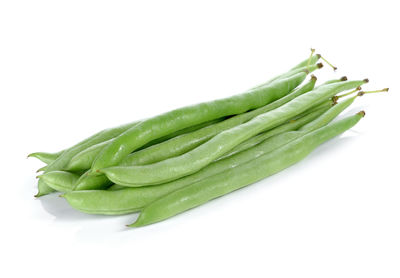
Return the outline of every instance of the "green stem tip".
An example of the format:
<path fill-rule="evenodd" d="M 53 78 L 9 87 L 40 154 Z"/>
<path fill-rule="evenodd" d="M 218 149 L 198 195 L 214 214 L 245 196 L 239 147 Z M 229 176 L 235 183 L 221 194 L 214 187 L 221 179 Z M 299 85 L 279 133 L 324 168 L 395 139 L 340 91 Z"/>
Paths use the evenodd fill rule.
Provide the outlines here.
<path fill-rule="evenodd" d="M 384 92 L 388 92 L 389 90 L 389 88 L 385 88 L 380 90 L 366 91 L 362 91 L 358 92 L 357 96 L 358 94 L 358 96 L 362 96 L 366 94 L 377 93 Z"/>
<path fill-rule="evenodd" d="M 311 59 L 314 53 L 315 53 L 315 49 L 311 48 L 311 52 L 307 63 L 307 68 L 309 68 Z"/>
<path fill-rule="evenodd" d="M 356 114 L 363 116 L 361 117 L 365 117 L 365 113 L 366 115 L 365 111 L 361 111 Z"/>
<path fill-rule="evenodd" d="M 337 69 L 337 68 L 338 67 L 334 66 L 321 55 L 318 56 L 331 67 L 332 67 L 335 72 Z"/>
<path fill-rule="evenodd" d="M 361 90 L 362 89 L 359 85 L 358 87 L 351 91 L 347 93 L 346 93 L 336 96 L 333 97 L 332 100 L 336 101 L 340 98 L 345 97 L 354 93 Z"/>

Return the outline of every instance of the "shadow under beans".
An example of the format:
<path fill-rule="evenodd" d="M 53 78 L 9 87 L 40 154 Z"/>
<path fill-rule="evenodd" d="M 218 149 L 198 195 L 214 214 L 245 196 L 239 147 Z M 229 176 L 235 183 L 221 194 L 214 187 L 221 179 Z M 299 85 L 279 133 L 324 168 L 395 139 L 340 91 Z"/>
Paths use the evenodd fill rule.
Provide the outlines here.
<path fill-rule="evenodd" d="M 54 193 L 49 195 L 43 196 L 38 199 L 45 211 L 54 216 L 57 220 L 66 221 L 84 221 L 91 220 L 108 219 L 118 217 L 130 217 L 131 220 L 133 215 L 124 215 L 116 216 L 87 214 L 74 209 L 68 203 L 63 197 L 59 197 L 60 193 Z"/>
<path fill-rule="evenodd" d="M 135 222 L 138 215 L 138 213 L 117 216 L 95 215 L 86 214 L 71 208 L 65 199 L 59 197 L 58 193 L 38 198 L 44 210 L 55 217 L 56 221 L 65 222 L 90 222 L 90 225 L 81 226 L 77 234 L 77 238 L 87 239 L 92 237 L 92 232 L 100 229 L 105 233 L 111 233 L 138 230 L 135 228 L 128 228 L 124 225 Z M 349 131 L 345 136 L 337 137 L 324 143 L 315 150 L 303 161 L 291 167 L 266 179 L 270 180 L 269 185 L 284 178 L 288 174 L 293 175 L 300 169 L 297 167 L 307 167 L 311 164 L 314 164 L 323 157 L 329 156 L 336 152 L 338 148 L 342 148 L 349 144 L 353 144 L 357 137 L 353 131 Z M 263 187 L 267 185 L 261 182 L 257 182 L 252 186 L 245 187 L 232 193 L 232 195 L 254 190 L 261 190 L 261 183 Z M 176 225 L 174 221 L 186 216 L 190 215 L 192 210 L 187 211 L 162 223 L 167 224 L 164 228 Z M 209 205 L 216 204 L 216 202 L 230 199 L 225 197 L 215 199 L 207 204 Z M 152 231 L 153 227 L 156 231 L 161 226 L 156 224 L 148 226 Z"/>

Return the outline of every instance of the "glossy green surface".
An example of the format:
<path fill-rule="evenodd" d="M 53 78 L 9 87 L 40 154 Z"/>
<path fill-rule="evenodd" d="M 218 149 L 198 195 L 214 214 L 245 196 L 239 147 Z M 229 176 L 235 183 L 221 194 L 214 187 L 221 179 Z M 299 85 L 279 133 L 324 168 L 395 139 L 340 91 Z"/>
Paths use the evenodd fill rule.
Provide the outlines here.
<path fill-rule="evenodd" d="M 52 162 L 58 158 L 64 151 L 62 151 L 55 153 L 41 152 L 37 152 L 29 154 L 28 157 L 33 157 L 38 159 L 47 164 L 48 164 Z"/>
<path fill-rule="evenodd" d="M 68 192 L 73 190 L 75 184 L 79 177 L 79 175 L 64 171 L 54 171 L 50 172 L 47 172 L 40 176 L 40 179 L 52 188 L 60 192 Z"/>
<path fill-rule="evenodd" d="M 115 191 L 105 190 L 79 191 L 75 191 L 64 195 L 72 207 L 84 212 L 92 214 L 101 214 L 114 215 L 125 214 L 135 212 L 166 194 L 191 184 L 247 162 L 276 149 L 306 134 L 327 124 L 352 103 L 351 98 L 331 108 L 316 119 L 314 119 L 316 115 L 320 115 L 323 111 L 320 112 L 316 111 L 299 119 L 276 128 L 284 133 L 267 138 L 258 144 L 257 144 L 223 159 L 216 161 L 199 171 L 193 174 L 171 182 L 160 185 L 153 186 L 132 188 L 122 187 L 115 185 L 111 188 Z M 293 132 L 287 132 L 298 128 L 300 124 L 308 124 L 306 128 L 302 128 L 301 131 Z M 276 131 L 271 130 L 270 134 L 276 134 Z"/>
<path fill-rule="evenodd" d="M 119 136 L 101 152 L 95 160 L 92 166 L 92 173 L 100 169 L 118 164 L 129 154 L 152 140 L 156 139 L 178 130 L 184 128 L 229 115 L 234 115 L 258 108 L 274 101 L 286 95 L 300 84 L 306 78 L 306 73 L 300 73 L 285 79 L 280 79 L 265 86 L 260 88 L 251 89 L 245 93 L 222 99 L 181 108 L 160 115 L 143 121 L 136 126 L 128 130 Z"/>
<path fill-rule="evenodd" d="M 101 142 L 108 140 L 115 137 L 130 128 L 137 124 L 138 122 L 131 123 L 112 128 L 106 129 L 99 132 L 84 140 L 70 148 L 66 150 L 55 160 L 49 164 L 46 168 L 45 173 L 55 171 L 64 170 L 71 158 L 81 151 Z M 38 182 L 38 192 L 35 197 L 39 197 L 51 193 L 57 190 L 44 182 Z"/>
<path fill-rule="evenodd" d="M 352 127 L 364 116 L 360 113 L 328 125 L 295 140 L 290 143 L 235 168 L 230 169 L 170 193 L 146 206 L 141 212 L 136 222 L 130 225 L 132 227 L 138 227 L 147 225 L 158 222 L 205 203 L 213 199 L 224 195 L 265 178 L 278 172 L 296 163 L 304 158 L 317 147 L 324 142 L 342 133 Z"/>
<path fill-rule="evenodd" d="M 141 166 L 118 166 L 106 168 L 101 170 L 114 183 L 126 186 L 144 186 L 164 183 L 193 173 L 204 167 L 236 146 L 259 133 L 279 125 L 312 107 L 319 102 L 327 100 L 339 92 L 355 88 L 363 84 L 365 81 L 346 81 L 344 82 L 331 84 L 320 87 L 306 94 L 302 95 L 272 111 L 260 115 L 245 123 L 220 133 L 205 143 L 194 149 L 180 156 L 161 161 L 153 164 Z"/>

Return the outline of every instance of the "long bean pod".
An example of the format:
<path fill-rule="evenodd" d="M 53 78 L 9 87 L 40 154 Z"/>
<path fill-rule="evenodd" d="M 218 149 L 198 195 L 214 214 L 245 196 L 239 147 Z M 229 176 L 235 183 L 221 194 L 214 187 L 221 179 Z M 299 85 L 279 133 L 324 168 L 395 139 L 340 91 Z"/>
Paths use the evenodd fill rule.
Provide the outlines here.
<path fill-rule="evenodd" d="M 118 164 L 129 154 L 152 140 L 156 139 L 183 128 L 222 117 L 230 115 L 240 114 L 249 110 L 258 108 L 274 101 L 286 95 L 301 83 L 306 78 L 306 73 L 300 73 L 290 77 L 277 80 L 263 87 L 250 90 L 245 93 L 226 98 L 177 109 L 143 121 L 134 127 L 128 130 L 113 140 L 111 144 L 107 145 L 94 161 L 92 167 L 92 172 L 96 172 L 100 169 Z"/>
<path fill-rule="evenodd" d="M 243 123 L 259 115 L 272 110 L 313 89 L 316 81 L 316 77 L 312 76 L 309 82 L 297 88 L 289 94 L 267 105 L 246 113 L 240 114 L 213 125 L 208 126 L 193 132 L 182 135 L 133 153 L 127 156 L 120 164 L 126 166 L 141 165 L 145 165 L 157 162 L 186 153 L 205 142 L 217 134 L 223 131 Z M 109 185 L 109 179 L 103 175 L 100 176 L 84 175 L 77 182 L 74 190 L 84 190 L 101 188 Z M 82 157 L 80 160 L 91 160 Z"/>
<path fill-rule="evenodd" d="M 128 188 L 119 189 L 114 191 L 122 191 L 117 193 L 113 191 L 101 190 L 95 190 L 77 191 L 66 193 L 64 196 L 72 207 L 84 212 L 92 214 L 104 214 L 115 215 L 135 212 L 159 198 L 169 193 L 188 185 L 242 164 L 274 150 L 294 140 L 327 124 L 338 115 L 353 102 L 354 98 L 343 101 L 334 106 L 317 118 L 313 120 L 307 125 L 307 119 L 312 119 L 318 112 L 316 111 L 297 120 L 297 122 L 290 122 L 284 125 L 288 131 L 298 127 L 299 122 L 306 124 L 308 128 L 303 128 L 299 131 L 282 133 L 269 138 L 255 146 L 214 162 L 197 172 L 193 174 L 171 182 L 160 185 L 144 187 Z M 282 127 L 278 127 L 275 129 L 282 129 Z M 276 133 L 271 129 L 272 134 Z"/>
<path fill-rule="evenodd" d="M 48 164 L 56 160 L 64 151 L 60 151 L 60 152 L 53 153 L 43 152 L 37 152 L 29 154 L 28 157 L 33 157 L 38 159 L 47 164 Z"/>
<path fill-rule="evenodd" d="M 75 184 L 79 177 L 79 175 L 64 171 L 51 171 L 53 172 L 48 172 L 40 176 L 40 180 L 41 179 L 47 184 L 51 184 L 51 187 L 56 190 L 62 192 L 66 192 L 70 191 L 74 184 Z"/>
<path fill-rule="evenodd" d="M 224 121 L 211 126 L 206 127 L 200 130 L 171 139 L 160 144 L 154 145 L 148 148 L 131 154 L 120 163 L 121 166 L 145 165 L 150 164 L 183 154 L 202 144 L 221 132 L 246 122 L 257 116 L 277 108 L 282 105 L 299 96 L 312 90 L 317 79 L 313 76 L 310 81 L 296 89 L 286 96 L 267 105 L 251 111 L 235 116 Z"/>
<path fill-rule="evenodd" d="M 306 135 L 274 151 L 248 162 L 233 169 L 229 169 L 221 173 L 195 183 L 168 194 L 145 207 L 141 212 L 136 222 L 130 225 L 132 227 L 138 227 L 147 225 L 167 219 L 175 215 L 241 188 L 274 174 L 296 163 L 304 158 L 322 143 L 339 135 L 354 126 L 365 114 L 361 112 L 353 116 L 348 117 L 340 121 L 328 125 Z"/>
<path fill-rule="evenodd" d="M 115 188 L 113 191 L 105 190 L 86 190 L 91 188 L 84 190 L 76 191 L 66 190 L 67 193 L 63 195 L 73 207 L 84 212 L 94 214 L 103 214 L 114 215 L 130 213 L 137 211 L 146 205 L 168 193 L 212 175 L 241 164 L 253 159 L 265 153 L 264 150 L 268 144 L 268 139 L 266 142 L 241 153 L 219 161 L 212 163 L 206 167 L 192 175 L 184 177 L 178 180 L 160 185 L 153 186 L 121 189 L 119 193 L 115 193 Z M 271 135 L 286 131 L 293 130 L 319 116 L 323 112 L 322 110 L 313 112 L 296 121 L 285 124 L 270 131 Z M 98 178 L 103 176 L 94 176 Z"/>
<path fill-rule="evenodd" d="M 109 179 L 115 183 L 127 186 L 143 186 L 164 183 L 184 176 L 196 172 L 249 138 L 263 131 L 274 127 L 288 120 L 312 107 L 313 105 L 329 98 L 342 91 L 351 89 L 364 84 L 366 80 L 348 81 L 326 85 L 318 88 L 306 94 L 302 95 L 272 111 L 260 115 L 245 123 L 228 130 L 222 132 L 203 144 L 193 150 L 182 155 L 152 164 L 141 166 L 117 166 L 101 169 L 102 173 L 106 174 Z"/>
<path fill-rule="evenodd" d="M 73 147 L 66 150 L 54 161 L 49 164 L 46 168 L 45 172 L 49 172 L 54 171 L 63 170 L 69 162 L 72 157 L 83 150 L 91 146 L 110 139 L 115 137 L 123 132 L 136 125 L 139 122 L 130 123 L 116 127 L 103 130 L 77 144 Z M 39 179 L 38 186 L 38 193 L 34 196 L 39 197 L 51 193 L 57 190 L 50 185 Z"/>
<path fill-rule="evenodd" d="M 114 139 L 110 139 L 110 140 L 99 143 L 88 148 L 84 150 L 77 154 L 73 157 L 65 168 L 65 170 L 70 171 L 78 171 L 90 169 L 93 162 L 96 157 L 106 145 L 110 143 Z M 177 137 L 183 134 L 189 133 L 217 123 L 222 121 L 226 118 L 220 118 L 207 122 L 203 123 L 183 129 L 179 130 L 178 131 L 157 139 L 150 142 L 141 148 L 147 148 L 153 145 L 155 145 L 168 140 L 172 138 Z"/>

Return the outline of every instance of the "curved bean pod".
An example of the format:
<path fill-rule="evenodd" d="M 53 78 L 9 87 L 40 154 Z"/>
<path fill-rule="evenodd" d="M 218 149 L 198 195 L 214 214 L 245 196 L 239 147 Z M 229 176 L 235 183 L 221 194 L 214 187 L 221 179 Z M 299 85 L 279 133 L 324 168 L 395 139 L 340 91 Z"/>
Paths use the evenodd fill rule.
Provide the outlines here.
<path fill-rule="evenodd" d="M 43 180 L 39 178 L 37 188 L 38 186 L 38 192 L 35 196 L 35 197 L 39 197 L 55 192 L 56 190 L 46 184 Z"/>
<path fill-rule="evenodd" d="M 141 212 L 138 218 L 130 227 L 138 227 L 147 225 L 164 220 L 192 208 L 196 207 L 213 199 L 219 197 L 265 178 L 278 172 L 296 163 L 304 158 L 322 143 L 339 135 L 354 126 L 363 117 L 364 113 L 359 113 L 342 120 L 328 125 L 306 135 L 276 150 L 237 167 L 223 172 L 173 192 L 155 201 L 144 208 Z"/>
<path fill-rule="evenodd" d="M 120 165 L 128 166 L 137 165 L 144 165 L 149 164 L 182 154 L 194 148 L 208 140 L 220 132 L 247 121 L 256 116 L 274 109 L 296 97 L 313 89 L 316 81 L 316 77 L 312 76 L 311 80 L 284 97 L 270 104 L 252 111 L 238 115 L 213 125 L 208 126 L 190 133 L 182 135 L 133 153 L 123 160 Z M 103 175 L 99 175 L 93 176 L 86 173 L 79 178 L 74 190 L 88 190 L 99 189 L 110 185 L 109 179 Z M 98 146 L 102 147 L 105 143 L 101 143 L 85 150 L 78 154 L 71 160 L 69 170 L 79 169 L 81 167 L 71 167 L 71 162 L 75 159 L 74 165 L 82 165 L 86 162 L 91 160 L 89 156 L 99 151 Z"/>
<path fill-rule="evenodd" d="M 353 99 L 348 99 L 332 107 L 322 115 L 313 121 L 305 128 L 300 131 L 290 132 L 285 132 L 267 139 L 253 147 L 220 160 L 214 162 L 197 172 L 193 174 L 171 182 L 156 186 L 129 188 L 125 188 L 113 191 L 107 190 L 79 191 L 74 191 L 64 195 L 71 206 L 81 211 L 92 214 L 102 214 L 115 215 L 131 213 L 135 212 L 166 194 L 219 173 L 247 162 L 272 151 L 298 138 L 327 124 L 332 120 L 351 104 Z M 295 122 L 289 122 L 283 126 L 287 126 L 287 130 L 291 130 L 297 127 Z M 118 185 L 113 185 L 112 188 L 118 187 Z M 297 121 L 304 121 L 304 119 L 300 119 Z M 113 193 L 116 191 L 122 191 L 118 193 Z M 280 126 L 275 129 L 281 129 Z M 311 116 L 307 115 L 303 118 Z"/>
<path fill-rule="evenodd" d="M 285 73 L 279 75 L 255 87 L 253 87 L 253 89 L 262 87 L 267 85 L 277 80 L 290 77 L 301 72 L 305 72 L 310 73 L 314 72 L 314 71 L 323 67 L 323 64 L 321 63 L 315 64 L 316 61 L 315 60 L 314 64 L 310 64 L 309 66 L 304 66 L 296 67 L 292 69 Z M 308 60 L 308 59 L 304 61 L 302 62 L 307 62 Z"/>
<path fill-rule="evenodd" d="M 73 191 L 86 190 L 90 190 L 101 189 L 106 188 L 112 184 L 112 182 L 104 175 L 89 175 L 89 171 L 87 171 L 78 179 L 74 185 Z"/>
<path fill-rule="evenodd" d="M 107 144 L 108 144 L 114 139 L 109 139 L 111 140 L 104 141 L 87 148 L 78 153 L 74 156 L 71 159 L 68 164 L 65 168 L 65 170 L 69 171 L 86 170 L 90 168 L 92 163 L 95 158 Z"/>
<path fill-rule="evenodd" d="M 74 156 L 64 170 L 71 171 L 77 171 L 90 169 L 93 162 L 96 157 L 106 145 L 112 141 L 113 139 L 94 145 L 82 151 Z M 146 148 L 151 146 L 181 135 L 183 134 L 192 132 L 211 125 L 215 124 L 224 120 L 226 118 L 221 118 L 214 120 L 197 125 L 186 128 L 157 139 L 150 142 L 141 148 Z"/>
<path fill-rule="evenodd" d="M 139 123 L 134 121 L 134 123 L 130 123 L 116 127 L 103 130 L 84 140 L 72 147 L 66 150 L 54 161 L 49 164 L 46 168 L 45 173 L 53 171 L 63 170 L 69 162 L 72 157 L 83 150 L 91 146 L 110 139 L 115 137 L 130 128 Z M 51 193 L 57 190 L 48 185 L 44 182 L 40 182 L 39 178 L 38 188 L 38 192 L 34 197 L 39 197 Z"/>
<path fill-rule="evenodd" d="M 259 115 L 272 110 L 313 89 L 316 81 L 316 77 L 312 76 L 310 81 L 296 89 L 289 94 L 265 106 L 230 118 L 216 124 L 207 126 L 193 132 L 181 135 L 166 141 L 135 152 L 127 156 L 120 164 L 124 166 L 145 165 L 157 162 L 186 153 L 205 142 L 217 134 L 223 131 L 243 123 Z M 84 190 L 101 188 L 109 185 L 109 179 L 103 174 L 101 179 L 91 175 L 84 175 L 78 181 L 75 190 Z"/>
<path fill-rule="evenodd" d="M 260 108 L 241 114 L 235 116 L 217 124 L 203 128 L 194 132 L 177 137 L 156 145 L 154 145 L 148 148 L 131 154 L 120 163 L 121 166 L 145 165 L 157 162 L 183 154 L 202 144 L 221 132 L 246 122 L 257 116 L 277 108 L 282 105 L 299 96 L 312 90 L 317 79 L 313 76 L 310 81 L 303 85 L 284 97 L 274 102 Z"/>
<path fill-rule="evenodd" d="M 321 57 L 321 55 L 320 54 L 316 54 L 309 58 L 308 58 L 304 60 L 292 68 L 290 71 L 300 68 L 306 67 L 309 66 L 316 64 Z"/>
<path fill-rule="evenodd" d="M 29 154 L 28 157 L 33 157 L 38 159 L 47 164 L 48 164 L 52 162 L 58 158 L 64 151 L 62 151 L 55 153 L 41 152 L 37 152 Z"/>
<path fill-rule="evenodd" d="M 302 95 L 272 111 L 260 115 L 245 123 L 220 133 L 205 143 L 191 151 L 180 156 L 161 161 L 153 164 L 141 166 L 118 166 L 101 169 L 102 173 L 106 174 L 109 179 L 115 183 L 126 186 L 143 186 L 163 183 L 194 173 L 246 140 L 265 130 L 272 128 L 298 115 L 320 102 L 329 98 L 342 91 L 351 89 L 359 86 L 367 82 L 362 80 L 360 81 L 348 81 L 326 85 L 318 88 L 306 94 Z"/>
<path fill-rule="evenodd" d="M 62 192 L 67 192 L 72 190 L 74 185 L 78 179 L 80 177 L 77 175 L 69 172 L 63 171 L 52 171 L 39 176 L 41 180 L 47 184 L 47 185 L 56 190 Z"/>
<path fill-rule="evenodd" d="M 155 186 L 131 188 L 126 188 L 119 190 L 91 190 L 75 191 L 69 192 L 63 195 L 67 200 L 71 206 L 81 211 L 92 214 L 99 214 L 116 215 L 130 213 L 137 211 L 146 205 L 168 193 L 205 178 L 244 163 L 266 153 L 266 151 L 270 151 L 275 146 L 265 147 L 270 145 L 268 139 L 264 143 L 227 158 L 212 163 L 206 167 L 192 175 L 164 184 Z M 306 123 L 323 113 L 322 109 L 321 111 L 316 111 L 294 122 L 290 122 L 284 125 L 270 131 L 271 135 L 281 132 L 297 129 L 300 123 Z M 276 143 L 282 144 L 282 139 Z M 116 191 L 121 191 L 118 193 L 113 193 Z"/>
<path fill-rule="evenodd" d="M 136 126 L 128 130 L 119 136 L 100 153 L 93 163 L 92 168 L 92 172 L 96 172 L 100 169 L 118 164 L 129 154 L 140 147 L 153 140 L 183 128 L 198 124 L 225 116 L 239 114 L 249 110 L 258 108 L 274 101 L 284 96 L 298 86 L 306 78 L 306 73 L 300 73 L 285 79 L 279 79 L 264 87 L 250 90 L 245 93 L 226 98 L 177 109 L 143 121 Z"/>
<path fill-rule="evenodd" d="M 289 122 L 289 123 L 279 126 L 268 131 L 263 132 L 247 140 L 233 148 L 233 149 L 216 160 L 217 161 L 248 149 L 264 141 L 269 138 L 274 136 L 288 131 L 295 130 L 301 127 L 320 116 L 325 112 L 333 105 L 332 101 L 325 103 L 325 105 L 320 107 L 314 111 Z"/>

